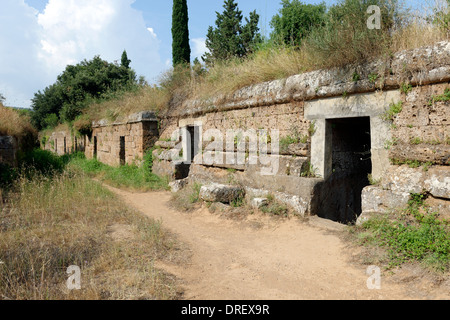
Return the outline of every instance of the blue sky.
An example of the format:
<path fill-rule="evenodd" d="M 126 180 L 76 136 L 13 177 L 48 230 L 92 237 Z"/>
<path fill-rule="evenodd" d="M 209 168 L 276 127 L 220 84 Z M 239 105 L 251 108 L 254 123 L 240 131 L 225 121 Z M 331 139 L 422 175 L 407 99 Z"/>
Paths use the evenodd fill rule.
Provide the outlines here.
<path fill-rule="evenodd" d="M 75 64 L 85 59 L 91 59 L 96 55 L 110 62 L 119 60 L 125 48 L 138 75 L 143 75 L 149 83 L 156 83 L 161 74 L 171 68 L 171 31 L 172 1 L 148 0 L 2 0 L 2 9 L 0 15 L 0 92 L 7 98 L 6 105 L 18 107 L 29 107 L 34 94 L 55 82 L 58 75 L 63 72 L 67 64 Z M 192 59 L 201 56 L 206 49 L 204 43 L 208 27 L 214 25 L 217 11 L 223 12 L 223 0 L 188 0 L 190 37 L 191 41 Z M 255 8 L 260 15 L 260 29 L 264 35 L 269 36 L 270 32 L 269 22 L 281 7 L 280 0 L 236 0 L 245 17 Z M 322 3 L 318 0 L 303 0 L 304 3 Z M 336 0 L 327 0 L 328 5 L 334 4 Z"/>

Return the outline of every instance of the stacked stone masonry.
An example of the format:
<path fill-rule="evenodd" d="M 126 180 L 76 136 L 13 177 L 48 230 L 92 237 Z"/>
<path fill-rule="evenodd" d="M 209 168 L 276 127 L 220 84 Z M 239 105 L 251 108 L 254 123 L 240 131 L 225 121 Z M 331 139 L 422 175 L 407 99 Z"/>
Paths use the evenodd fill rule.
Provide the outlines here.
<path fill-rule="evenodd" d="M 283 79 L 259 84 L 241 89 L 232 94 L 220 96 L 207 100 L 187 100 L 162 120 L 161 142 L 154 154 L 159 160 L 154 162 L 154 170 L 158 173 L 170 176 L 174 179 L 184 178 L 177 174 L 186 158 L 187 142 L 169 140 L 184 140 L 179 138 L 188 128 L 197 126 L 201 132 L 214 128 L 224 136 L 227 130 L 240 129 L 244 131 L 254 129 L 278 130 L 280 141 L 286 138 L 301 137 L 302 142 L 283 148 L 278 156 L 280 167 L 274 176 L 264 176 L 260 174 L 261 164 L 251 165 L 248 158 L 243 165 L 194 163 L 189 169 L 189 178 L 204 183 L 240 184 L 253 190 L 285 195 L 300 214 L 317 214 L 326 215 L 321 208 L 326 204 L 345 206 L 345 202 L 336 199 L 347 194 L 330 195 L 337 189 L 345 187 L 335 177 L 344 162 L 352 163 L 344 153 L 339 161 L 338 151 L 353 147 L 351 143 L 340 146 L 331 145 L 338 142 L 336 126 L 347 126 L 356 119 L 369 121 L 365 131 L 370 131 L 369 150 L 371 160 L 369 172 L 373 185 L 369 185 L 369 179 L 358 197 L 345 200 L 351 202 L 360 201 L 358 216 L 348 217 L 325 216 L 343 222 L 354 221 L 362 213 L 385 212 L 397 204 L 404 206 L 412 192 L 422 192 L 429 195 L 429 200 L 443 215 L 447 215 L 450 197 L 449 179 L 450 131 L 449 121 L 450 109 L 448 100 L 433 101 L 434 97 L 443 95 L 450 86 L 450 42 L 442 42 L 433 46 L 400 52 L 388 59 L 373 61 L 364 65 L 352 65 L 342 68 L 315 71 Z M 396 170 L 402 170 L 405 166 L 413 172 L 434 172 L 430 177 L 424 174 L 415 183 L 414 188 L 396 188 L 406 176 L 395 174 Z M 386 116 L 394 106 L 400 104 L 402 110 L 394 114 L 390 120 Z M 392 183 L 387 183 L 393 176 L 400 177 Z M 355 71 L 361 80 L 353 81 Z M 202 148 L 212 141 L 201 141 Z M 352 136 L 342 130 L 343 137 Z M 360 132 L 364 134 L 363 125 Z"/>
<path fill-rule="evenodd" d="M 341 68 L 315 71 L 247 87 L 228 95 L 217 96 L 207 100 L 189 100 L 181 102 L 160 120 L 144 112 L 125 121 L 113 123 L 102 121 L 93 125 L 92 136 L 84 139 L 84 148 L 88 158 L 94 157 L 110 165 L 138 162 L 147 150 L 155 145 L 153 167 L 154 173 L 178 180 L 197 181 L 205 185 L 215 183 L 241 186 L 246 192 L 246 197 L 259 198 L 270 193 L 278 200 L 285 203 L 301 215 L 314 214 L 344 223 L 360 221 L 369 215 L 387 212 L 393 208 L 404 206 L 412 193 L 426 193 L 430 204 L 444 215 L 449 215 L 450 191 L 450 106 L 446 93 L 450 88 L 450 42 L 442 42 L 432 46 L 400 52 L 388 58 L 377 60 L 361 65 L 351 65 Z M 228 132 L 244 131 L 243 141 L 249 137 L 245 135 L 256 131 L 259 141 L 261 130 L 266 130 L 267 159 L 262 158 L 261 149 L 254 153 L 249 146 L 239 149 L 240 138 L 232 137 L 229 145 Z M 61 153 L 60 137 L 56 152 Z M 355 72 L 360 76 L 358 81 L 353 81 Z M 204 135 L 214 132 L 214 138 Z M 121 144 L 127 146 L 121 151 Z"/>

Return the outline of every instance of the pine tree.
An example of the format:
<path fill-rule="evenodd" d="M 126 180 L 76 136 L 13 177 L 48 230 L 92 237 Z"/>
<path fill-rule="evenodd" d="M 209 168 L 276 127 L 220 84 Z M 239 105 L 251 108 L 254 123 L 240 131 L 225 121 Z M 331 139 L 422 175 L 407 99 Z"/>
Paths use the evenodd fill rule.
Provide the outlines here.
<path fill-rule="evenodd" d="M 174 0 L 173 5 L 172 28 L 172 35 L 173 41 L 172 45 L 173 65 L 185 64 L 190 63 L 190 59 L 191 51 L 189 41 L 188 17 L 188 13 L 187 0 Z"/>
<path fill-rule="evenodd" d="M 242 57 L 248 54 L 251 50 L 254 44 L 259 41 L 260 37 L 258 25 L 259 21 L 259 15 L 254 11 L 250 13 L 250 19 L 246 18 L 246 25 L 242 26 L 243 15 L 234 0 L 225 0 L 223 6 L 224 10 L 223 14 L 216 12 L 217 18 L 215 23 L 216 27 L 209 26 L 207 36 L 206 45 L 209 50 L 202 58 L 207 64 L 211 64 L 218 60 L 224 60 L 233 57 Z"/>

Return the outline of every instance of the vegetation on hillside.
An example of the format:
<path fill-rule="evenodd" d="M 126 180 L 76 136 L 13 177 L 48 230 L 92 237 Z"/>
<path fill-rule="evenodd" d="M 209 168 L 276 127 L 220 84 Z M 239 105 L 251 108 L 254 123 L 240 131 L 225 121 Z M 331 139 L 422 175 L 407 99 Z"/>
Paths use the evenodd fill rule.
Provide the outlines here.
<path fill-rule="evenodd" d="M 282 45 L 295 46 L 301 46 L 302 40 L 309 36 L 313 29 L 324 26 L 326 21 L 326 5 L 323 3 L 319 5 L 305 4 L 298 0 L 282 0 L 281 5 L 282 7 L 276 15 L 271 20 L 270 24 L 273 29 L 273 33 L 271 34 L 271 38 L 273 41 Z"/>
<path fill-rule="evenodd" d="M 33 123 L 39 130 L 63 122 L 70 122 L 74 120 L 79 116 L 94 102 L 100 100 L 107 100 L 113 98 L 117 98 L 121 92 L 136 89 L 138 85 L 135 72 L 129 66 L 129 62 L 125 51 L 121 58 L 122 64 L 110 63 L 103 60 L 98 56 L 89 61 L 85 60 L 74 66 L 72 65 L 67 66 L 64 72 L 58 76 L 57 81 L 49 87 L 45 88 L 43 92 L 39 91 L 32 100 L 32 106 L 34 111 L 32 117 Z"/>
<path fill-rule="evenodd" d="M 22 148 L 25 149 L 33 148 L 35 146 L 37 139 L 37 131 L 34 127 L 31 122 L 30 115 L 28 112 L 6 107 L 0 101 L 0 136 L 13 136 L 17 138 Z"/>
<path fill-rule="evenodd" d="M 261 82 L 284 78 L 292 75 L 319 69 L 337 67 L 352 63 L 361 63 L 376 57 L 388 57 L 400 50 L 411 49 L 449 39 L 450 34 L 449 23 L 450 19 L 449 6 L 450 0 L 436 0 L 439 4 L 418 9 L 418 13 L 405 10 L 398 1 L 382 0 L 341 0 L 330 6 L 305 4 L 297 0 L 282 0 L 279 13 L 270 20 L 274 31 L 268 38 L 261 35 L 258 28 L 259 16 L 254 12 L 242 23 L 244 18 L 235 0 L 224 0 L 224 13 L 217 13 L 216 25 L 209 28 L 207 36 L 208 53 L 203 57 L 206 62 L 203 66 L 197 58 L 191 68 L 175 66 L 162 75 L 157 84 L 151 85 L 133 78 L 133 71 L 122 65 L 113 65 L 103 62 L 104 68 L 117 71 L 114 84 L 101 87 L 100 94 L 87 93 L 81 101 L 67 102 L 65 109 L 57 109 L 56 105 L 63 105 L 59 97 L 66 92 L 57 85 L 51 86 L 35 97 L 36 102 L 42 102 L 41 106 L 35 109 L 34 122 L 39 123 L 38 128 L 54 125 L 57 120 L 75 122 L 74 128 L 81 131 L 88 123 L 102 118 L 115 119 L 146 109 L 163 113 L 178 105 L 185 99 L 208 99 L 219 94 L 228 94 L 240 88 Z M 367 28 L 368 13 L 367 9 L 372 4 L 381 8 L 381 30 Z M 81 79 L 78 75 L 72 79 L 76 85 L 72 87 L 80 90 L 79 81 L 90 80 L 89 76 Z M 73 91 L 70 85 L 65 87 L 69 97 Z M 55 99 L 44 99 L 48 96 Z"/>

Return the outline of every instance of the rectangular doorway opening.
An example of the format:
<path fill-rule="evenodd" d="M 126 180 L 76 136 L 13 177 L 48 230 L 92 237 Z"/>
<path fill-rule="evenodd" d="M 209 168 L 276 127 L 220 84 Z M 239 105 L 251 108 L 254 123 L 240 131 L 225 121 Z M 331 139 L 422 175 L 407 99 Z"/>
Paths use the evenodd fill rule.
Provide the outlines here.
<path fill-rule="evenodd" d="M 188 141 L 189 139 L 188 147 L 189 151 L 188 158 L 188 162 L 193 163 L 195 158 L 198 153 L 199 145 L 199 127 L 197 126 L 189 126 L 188 128 L 187 126 L 188 136 Z"/>
<path fill-rule="evenodd" d="M 187 178 L 189 175 L 191 166 L 196 156 L 199 152 L 200 132 L 200 127 L 196 126 L 187 126 L 185 135 L 186 139 L 184 146 L 183 152 L 187 153 L 184 159 L 186 160 L 182 163 L 177 164 L 176 177 L 177 180 Z"/>
<path fill-rule="evenodd" d="M 94 146 L 93 155 L 94 159 L 97 159 L 97 150 L 98 146 L 97 141 L 97 136 L 94 136 Z"/>
<path fill-rule="evenodd" d="M 331 156 L 328 160 L 328 165 L 331 165 L 331 175 L 326 180 L 323 185 L 318 215 L 323 218 L 346 224 L 354 223 L 360 215 L 362 211 L 362 201 L 361 197 L 363 188 L 369 185 L 368 175 L 372 172 L 371 140 L 370 117 L 360 117 L 356 118 L 349 118 L 331 119 L 327 120 L 327 130 L 330 130 L 326 144 Z"/>
<path fill-rule="evenodd" d="M 126 161 L 125 152 L 125 137 L 123 136 L 124 137 L 120 137 L 120 150 L 119 154 L 120 160 L 120 164 L 121 166 L 125 165 Z"/>

